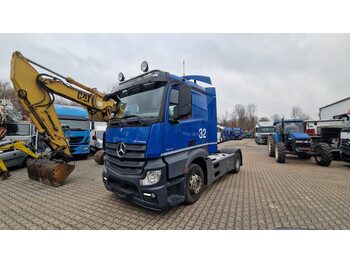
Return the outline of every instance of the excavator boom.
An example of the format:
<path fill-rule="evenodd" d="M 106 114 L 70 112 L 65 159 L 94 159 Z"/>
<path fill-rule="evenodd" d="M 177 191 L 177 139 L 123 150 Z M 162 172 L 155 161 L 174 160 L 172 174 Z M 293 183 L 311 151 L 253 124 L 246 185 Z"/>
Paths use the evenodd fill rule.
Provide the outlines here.
<path fill-rule="evenodd" d="M 90 119 L 94 121 L 108 121 L 114 101 L 103 101 L 104 95 L 95 89 L 87 87 L 71 78 L 60 75 L 24 57 L 19 51 L 13 52 L 11 63 L 11 80 L 18 98 L 39 132 L 44 138 L 45 143 L 50 147 L 53 152 L 49 159 L 37 159 L 35 163 L 28 168 L 29 177 L 54 186 L 61 185 L 64 181 L 73 170 L 74 166 L 67 164 L 72 158 L 66 139 L 53 104 L 55 99 L 54 95 L 58 95 L 62 97 L 80 104 L 88 111 Z M 39 74 L 31 64 L 38 66 L 57 76 L 46 74 Z M 60 169 L 55 167 L 60 165 Z"/>

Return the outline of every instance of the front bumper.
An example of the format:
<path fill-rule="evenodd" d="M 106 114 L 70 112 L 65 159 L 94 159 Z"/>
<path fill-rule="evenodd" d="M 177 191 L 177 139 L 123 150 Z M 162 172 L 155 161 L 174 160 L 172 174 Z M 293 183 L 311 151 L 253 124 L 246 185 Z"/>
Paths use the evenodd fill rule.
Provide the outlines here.
<path fill-rule="evenodd" d="M 113 167 L 113 163 L 106 161 L 106 168 L 107 172 L 103 171 L 102 178 L 103 176 L 103 182 L 107 190 L 113 192 L 118 196 L 129 201 L 146 208 L 157 211 L 160 211 L 169 207 L 175 205 L 184 201 L 184 197 L 180 197 L 184 194 L 184 178 L 177 179 L 177 181 L 167 182 L 166 165 L 160 157 L 159 159 L 147 160 L 141 175 L 130 174 L 126 174 L 121 171 Z M 162 171 L 161 177 L 159 182 L 153 185 L 147 186 L 141 186 L 139 181 L 144 178 L 145 178 L 147 171 L 154 170 L 160 170 Z"/>

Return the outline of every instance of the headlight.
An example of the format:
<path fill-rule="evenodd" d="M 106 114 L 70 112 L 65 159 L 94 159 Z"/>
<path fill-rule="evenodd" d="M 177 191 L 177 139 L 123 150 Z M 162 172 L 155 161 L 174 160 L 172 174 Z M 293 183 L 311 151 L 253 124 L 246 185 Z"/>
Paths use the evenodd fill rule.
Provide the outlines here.
<path fill-rule="evenodd" d="M 84 147 L 83 150 L 83 152 L 88 152 L 89 151 L 89 147 Z"/>
<path fill-rule="evenodd" d="M 144 186 L 148 185 L 152 185 L 158 183 L 160 179 L 161 175 L 161 170 L 154 170 L 152 171 L 147 171 L 146 176 L 144 179 L 140 180 L 140 185 Z"/>
<path fill-rule="evenodd" d="M 297 140 L 294 142 L 299 143 L 311 143 L 311 140 Z"/>

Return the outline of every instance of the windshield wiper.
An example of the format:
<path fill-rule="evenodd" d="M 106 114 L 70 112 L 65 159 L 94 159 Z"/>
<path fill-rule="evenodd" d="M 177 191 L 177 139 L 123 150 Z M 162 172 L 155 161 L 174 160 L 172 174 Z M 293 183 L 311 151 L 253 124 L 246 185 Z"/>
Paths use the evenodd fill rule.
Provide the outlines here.
<path fill-rule="evenodd" d="M 71 128 L 70 131 L 85 131 L 88 129 L 78 128 Z"/>
<path fill-rule="evenodd" d="M 114 118 L 110 120 L 110 124 L 115 125 L 117 124 L 121 126 L 122 127 L 123 127 L 122 120 L 121 118 Z"/>
<path fill-rule="evenodd" d="M 142 123 L 143 126 L 146 126 L 146 124 L 142 119 L 140 116 L 136 115 L 128 115 L 121 118 L 123 119 L 136 117 L 134 118 L 138 118 L 136 119 L 141 123 Z"/>

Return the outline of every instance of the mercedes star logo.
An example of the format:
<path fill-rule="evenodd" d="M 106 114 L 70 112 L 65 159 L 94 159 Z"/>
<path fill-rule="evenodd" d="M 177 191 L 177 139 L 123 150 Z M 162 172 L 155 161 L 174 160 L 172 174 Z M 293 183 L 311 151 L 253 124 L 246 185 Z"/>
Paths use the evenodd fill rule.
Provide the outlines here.
<path fill-rule="evenodd" d="M 123 142 L 119 142 L 117 145 L 117 147 L 116 152 L 118 157 L 121 158 L 125 156 L 126 152 L 126 147 L 124 143 Z"/>

